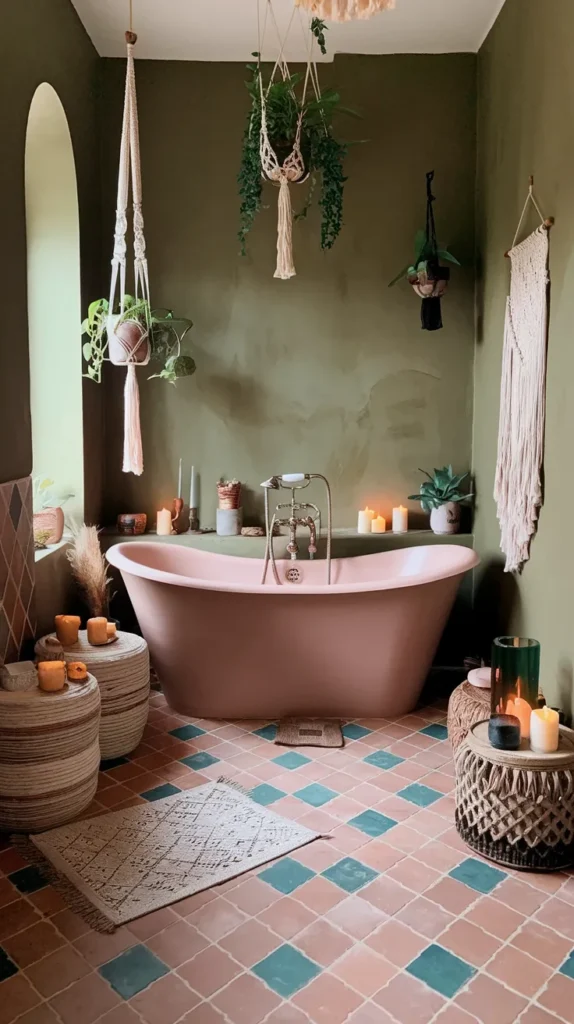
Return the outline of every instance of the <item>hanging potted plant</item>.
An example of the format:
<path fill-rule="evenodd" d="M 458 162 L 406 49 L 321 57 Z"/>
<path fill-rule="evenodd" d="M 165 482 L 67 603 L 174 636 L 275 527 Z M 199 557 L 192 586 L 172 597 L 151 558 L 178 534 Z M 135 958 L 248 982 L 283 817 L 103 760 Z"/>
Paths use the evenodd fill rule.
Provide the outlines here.
<path fill-rule="evenodd" d="M 149 379 L 160 378 L 174 384 L 181 378 L 192 375 L 197 367 L 191 355 L 182 353 L 182 341 L 192 326 L 191 320 L 175 317 L 172 311 L 165 309 L 151 309 L 147 300 L 138 299 L 126 294 L 124 301 L 124 310 L 110 315 L 108 300 L 102 298 L 91 303 L 88 309 L 88 315 L 82 324 L 82 333 L 88 336 L 83 346 L 83 353 L 87 366 L 86 377 L 100 384 L 103 363 L 109 356 L 114 363 L 131 362 L 141 365 L 150 361 L 158 363 L 157 370 Z"/>
<path fill-rule="evenodd" d="M 295 275 L 291 252 L 291 220 L 305 218 L 319 187 L 318 202 L 322 213 L 321 232 L 321 249 L 326 250 L 333 246 L 342 228 L 344 186 L 345 182 L 344 163 L 348 145 L 336 138 L 333 129 L 333 118 L 336 113 L 356 113 L 342 106 L 338 92 L 333 89 L 320 90 L 315 67 L 306 73 L 290 72 L 286 64 L 282 64 L 280 76 L 276 77 L 277 67 L 264 69 L 258 52 L 253 52 L 257 62 L 246 65 L 252 77 L 246 83 L 251 103 L 244 135 L 238 183 L 241 202 L 239 239 L 242 255 L 246 254 L 246 240 L 255 218 L 261 209 L 264 179 L 280 186 L 279 207 L 279 223 L 278 254 L 276 277 L 286 278 Z M 288 184 L 308 182 L 307 198 L 300 212 L 293 219 Z M 309 28 L 322 52 L 326 54 L 325 23 L 314 17 Z"/>
<path fill-rule="evenodd" d="M 451 465 L 438 469 L 434 469 L 432 476 L 424 470 L 419 470 L 429 479 L 420 484 L 419 494 L 409 496 L 408 500 L 419 501 L 424 511 L 430 514 L 430 526 L 435 534 L 454 534 L 459 532 L 460 526 L 460 503 L 473 497 L 472 493 L 464 493 L 461 489 L 461 485 L 469 474 L 455 475 Z"/>
<path fill-rule="evenodd" d="M 439 260 L 443 259 L 460 266 L 459 262 L 445 247 L 440 247 L 437 241 L 433 207 L 435 199 L 431 188 L 435 171 L 426 174 L 427 190 L 427 212 L 425 229 L 418 231 L 415 240 L 415 258 L 413 264 L 406 267 L 389 283 L 390 288 L 400 280 L 406 278 L 422 301 L 421 308 L 421 321 L 422 329 L 432 331 L 442 328 L 441 297 L 445 294 L 450 278 L 450 268 L 442 266 Z"/>
<path fill-rule="evenodd" d="M 54 491 L 54 481 L 48 478 L 34 477 L 33 482 L 33 530 L 35 542 L 38 547 L 45 547 L 49 545 L 58 544 L 62 539 L 65 522 L 64 512 L 62 506 L 75 495 L 71 492 L 59 493 Z"/>

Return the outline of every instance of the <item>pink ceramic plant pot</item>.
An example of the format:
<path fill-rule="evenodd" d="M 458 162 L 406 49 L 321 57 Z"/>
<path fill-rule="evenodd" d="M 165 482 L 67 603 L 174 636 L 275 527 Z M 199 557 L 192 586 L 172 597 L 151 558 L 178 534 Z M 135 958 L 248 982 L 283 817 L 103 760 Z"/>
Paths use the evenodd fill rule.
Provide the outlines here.
<path fill-rule="evenodd" d="M 50 532 L 45 544 L 51 545 L 59 543 L 62 539 L 64 528 L 64 513 L 62 507 L 50 507 L 33 514 L 33 529 L 34 535 L 41 532 Z"/>
<path fill-rule="evenodd" d="M 150 354 L 150 347 L 149 332 L 146 325 L 135 319 L 126 319 L 115 326 L 109 334 L 109 353 L 111 362 L 115 365 L 124 365 L 129 363 L 142 364 L 149 362 Z"/>

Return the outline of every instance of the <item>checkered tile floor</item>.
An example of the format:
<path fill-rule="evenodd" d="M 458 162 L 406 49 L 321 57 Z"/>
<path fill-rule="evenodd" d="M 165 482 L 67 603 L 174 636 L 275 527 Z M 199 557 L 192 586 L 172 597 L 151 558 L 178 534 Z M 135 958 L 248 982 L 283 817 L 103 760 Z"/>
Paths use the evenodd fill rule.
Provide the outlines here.
<path fill-rule="evenodd" d="M 438 703 L 396 721 L 368 720 L 346 724 L 344 750 L 303 748 L 288 751 L 273 744 L 274 724 L 190 720 L 169 711 L 161 694 L 155 693 L 143 744 L 127 759 L 103 763 L 93 814 L 160 798 L 224 775 L 247 787 L 259 802 L 330 836 L 240 878 L 139 919 L 110 936 L 92 932 L 6 843 L 0 845 L 0 1024 L 177 1024 L 406 1024 L 483 1022 L 487 1024 L 574 1022 L 574 878 L 569 874 L 525 875 L 499 869 L 471 855 L 453 829 L 453 768 L 445 725 L 445 706 Z"/>

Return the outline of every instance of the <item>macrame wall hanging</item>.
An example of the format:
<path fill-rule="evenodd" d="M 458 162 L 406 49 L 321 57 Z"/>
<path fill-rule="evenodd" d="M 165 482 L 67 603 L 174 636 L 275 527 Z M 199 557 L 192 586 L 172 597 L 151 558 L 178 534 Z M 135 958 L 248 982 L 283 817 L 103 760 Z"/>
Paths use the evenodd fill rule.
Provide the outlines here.
<path fill-rule="evenodd" d="M 296 6 L 301 6 L 314 16 L 322 19 L 343 22 L 352 20 L 369 18 L 378 13 L 395 7 L 395 0 L 295 0 Z"/>
<path fill-rule="evenodd" d="M 148 364 L 151 353 L 150 328 L 150 293 L 142 208 L 142 194 L 139 135 L 133 49 L 138 37 L 131 29 L 131 7 L 130 3 L 130 31 L 126 32 L 127 60 L 125 96 L 119 164 L 115 230 L 110 291 L 108 332 L 110 361 L 115 365 L 127 367 L 124 395 L 124 438 L 123 471 L 141 475 L 143 471 L 143 456 L 141 435 L 139 390 L 135 366 Z M 129 316 L 125 316 L 126 298 L 127 215 L 130 179 L 132 190 L 133 212 L 134 280 L 136 304 Z M 118 287 L 120 314 L 113 316 L 113 312 Z"/>
<path fill-rule="evenodd" d="M 555 221 L 544 218 L 533 192 L 533 181 L 531 177 L 528 193 L 511 249 L 506 253 L 511 263 L 510 293 L 507 299 L 504 335 L 497 464 L 494 495 L 501 532 L 501 549 L 506 557 L 505 572 L 519 572 L 529 557 L 530 542 L 535 530 L 542 499 L 541 477 L 544 445 L 546 358 L 548 322 L 548 285 L 549 229 Z M 541 219 L 541 225 L 521 243 L 517 242 L 524 219 L 532 203 Z"/>

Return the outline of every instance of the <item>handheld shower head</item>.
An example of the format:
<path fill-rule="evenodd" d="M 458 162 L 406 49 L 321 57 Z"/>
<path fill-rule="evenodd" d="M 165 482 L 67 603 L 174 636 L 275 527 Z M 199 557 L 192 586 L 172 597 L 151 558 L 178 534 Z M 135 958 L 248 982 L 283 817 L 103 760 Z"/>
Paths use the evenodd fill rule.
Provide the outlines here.
<path fill-rule="evenodd" d="M 279 489 L 280 485 L 279 477 L 273 476 L 267 480 L 261 483 L 260 487 L 267 489 Z"/>

